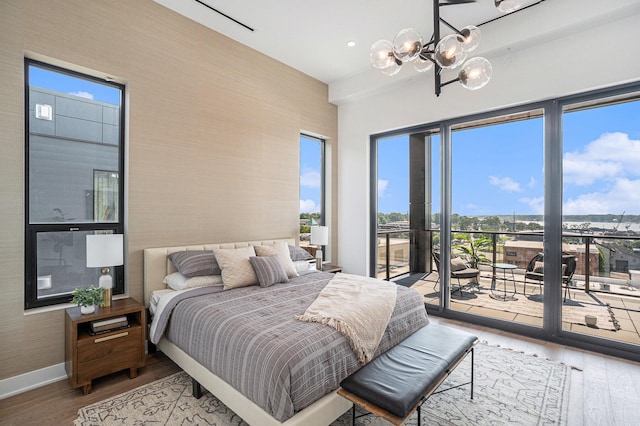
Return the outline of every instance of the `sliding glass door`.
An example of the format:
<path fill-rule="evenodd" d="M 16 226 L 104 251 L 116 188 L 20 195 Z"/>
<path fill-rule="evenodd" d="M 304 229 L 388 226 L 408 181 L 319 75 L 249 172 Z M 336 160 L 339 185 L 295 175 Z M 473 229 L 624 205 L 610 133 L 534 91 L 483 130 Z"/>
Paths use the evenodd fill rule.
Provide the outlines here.
<path fill-rule="evenodd" d="M 543 110 L 533 110 L 512 115 L 461 123 L 452 126 L 451 147 L 451 271 L 450 308 L 456 311 L 542 327 L 543 297 L 539 287 L 524 279 L 527 267 L 532 258 L 543 251 L 542 224 L 544 220 L 544 178 L 543 171 L 544 131 Z"/>
<path fill-rule="evenodd" d="M 562 326 L 563 330 L 625 342 L 640 343 L 640 183 L 640 101 L 637 94 L 624 94 L 606 98 L 584 99 L 564 105 L 562 117 L 563 159 L 563 257 L 572 257 L 574 262 L 564 267 L 563 284 Z"/>
<path fill-rule="evenodd" d="M 383 279 L 390 279 L 409 272 L 410 247 L 409 222 L 409 181 L 410 177 L 409 162 L 409 135 L 401 135 L 378 140 L 376 145 L 377 155 L 377 196 L 376 223 L 377 229 L 376 276 Z"/>
<path fill-rule="evenodd" d="M 637 355 L 640 344 L 640 124 L 640 83 L 614 88 L 415 127 L 399 133 L 372 136 L 372 201 L 372 241 L 376 241 L 374 276 L 392 279 L 421 293 L 430 312 L 621 356 Z M 393 250 L 394 243 L 408 247 L 408 251 Z M 386 206 L 396 196 L 396 208 Z M 391 183 L 400 183 L 401 191 Z"/>

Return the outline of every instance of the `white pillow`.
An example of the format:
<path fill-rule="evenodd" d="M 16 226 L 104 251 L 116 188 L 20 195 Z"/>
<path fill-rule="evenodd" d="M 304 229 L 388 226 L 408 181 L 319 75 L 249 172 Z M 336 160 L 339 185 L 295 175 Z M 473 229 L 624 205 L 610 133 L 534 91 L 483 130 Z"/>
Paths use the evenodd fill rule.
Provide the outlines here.
<path fill-rule="evenodd" d="M 235 249 L 214 249 L 214 254 L 222 271 L 222 278 L 225 290 L 229 289 L 254 285 L 258 285 L 258 279 L 249 259 L 256 255 L 253 245 Z"/>
<path fill-rule="evenodd" d="M 254 246 L 255 251 L 258 256 L 266 256 L 277 255 L 280 262 L 286 273 L 288 278 L 292 278 L 299 275 L 291 258 L 288 244 L 284 240 L 271 245 L 258 245 Z"/>
<path fill-rule="evenodd" d="M 165 277 L 163 283 L 167 284 L 172 290 L 180 290 L 190 288 L 221 285 L 224 283 L 221 275 L 215 275 L 197 276 L 189 278 L 184 276 L 179 272 L 175 272 Z"/>
<path fill-rule="evenodd" d="M 302 260 L 300 261 L 294 261 L 293 263 L 298 273 L 300 272 L 309 270 L 311 267 L 311 263 L 310 265 L 309 261 Z"/>

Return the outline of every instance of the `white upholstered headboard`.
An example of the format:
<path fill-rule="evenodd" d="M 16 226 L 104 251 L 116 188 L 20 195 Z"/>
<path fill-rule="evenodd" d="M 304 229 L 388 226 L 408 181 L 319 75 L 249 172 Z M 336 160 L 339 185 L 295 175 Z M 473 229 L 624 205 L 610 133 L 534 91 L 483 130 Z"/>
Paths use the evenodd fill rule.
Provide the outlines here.
<path fill-rule="evenodd" d="M 143 281 L 145 306 L 148 306 L 151 295 L 153 291 L 168 288 L 163 282 L 166 275 L 177 271 L 172 262 L 168 259 L 168 255 L 174 252 L 189 250 L 210 250 L 218 248 L 235 248 L 246 247 L 250 245 L 272 245 L 277 242 L 284 241 L 291 245 L 295 245 L 295 239 L 290 238 L 278 239 L 242 242 L 218 243 L 196 245 L 153 248 L 144 249 L 144 283 Z"/>

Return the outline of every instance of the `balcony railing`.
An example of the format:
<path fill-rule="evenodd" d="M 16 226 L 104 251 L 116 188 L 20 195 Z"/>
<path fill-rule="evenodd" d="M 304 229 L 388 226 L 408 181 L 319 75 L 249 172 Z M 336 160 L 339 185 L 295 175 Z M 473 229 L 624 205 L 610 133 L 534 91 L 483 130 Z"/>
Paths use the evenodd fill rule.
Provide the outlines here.
<path fill-rule="evenodd" d="M 411 231 L 407 229 L 395 231 L 384 231 L 378 232 L 378 259 L 376 269 L 377 273 L 377 277 L 389 280 L 410 272 L 410 261 Z"/>
<path fill-rule="evenodd" d="M 633 250 L 632 246 L 640 241 L 640 236 L 630 235 L 606 235 L 568 232 L 562 234 L 563 242 L 563 250 L 575 255 L 577 260 L 577 268 L 570 285 L 577 289 L 583 289 L 585 293 L 594 292 L 640 297 L 640 249 Z M 455 238 L 462 234 L 471 235 L 474 240 L 481 237 L 489 238 L 491 243 L 480 251 L 481 255 L 490 261 L 484 263 L 509 263 L 517 266 L 516 274 L 522 278 L 531 258 L 542 251 L 542 234 L 537 232 L 485 231 L 452 230 L 452 247 L 470 244 L 467 240 Z M 439 248 L 433 243 L 434 237 L 440 234 L 440 230 L 426 230 L 428 246 L 421 255 L 426 257 L 427 271 L 412 271 L 410 266 L 412 257 L 414 231 L 405 229 L 401 230 L 383 231 L 378 233 L 377 277 L 389 280 L 410 273 L 426 273 L 436 271 L 435 266 L 431 261 L 431 252 Z M 490 270 L 490 266 L 481 264 L 478 268 Z"/>

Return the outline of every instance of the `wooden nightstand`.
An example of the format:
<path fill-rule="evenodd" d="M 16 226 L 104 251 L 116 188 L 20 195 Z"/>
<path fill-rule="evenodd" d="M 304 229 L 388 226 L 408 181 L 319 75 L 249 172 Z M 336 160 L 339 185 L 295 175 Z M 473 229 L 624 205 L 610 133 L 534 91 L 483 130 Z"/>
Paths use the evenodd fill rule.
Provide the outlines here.
<path fill-rule="evenodd" d="M 325 272 L 333 273 L 342 272 L 342 267 L 340 266 L 329 264 L 323 264 L 322 267 L 322 271 Z"/>
<path fill-rule="evenodd" d="M 65 368 L 73 388 L 82 387 L 85 395 L 91 392 L 91 383 L 92 379 L 125 369 L 129 369 L 129 378 L 137 378 L 137 369 L 145 365 L 145 310 L 143 306 L 131 298 L 118 300 L 113 300 L 111 307 L 99 307 L 94 314 L 81 315 L 79 307 L 70 308 L 66 309 L 65 322 Z M 89 334 L 91 321 L 108 319 L 124 315 L 128 317 L 129 327 L 101 334 L 93 335 Z"/>

